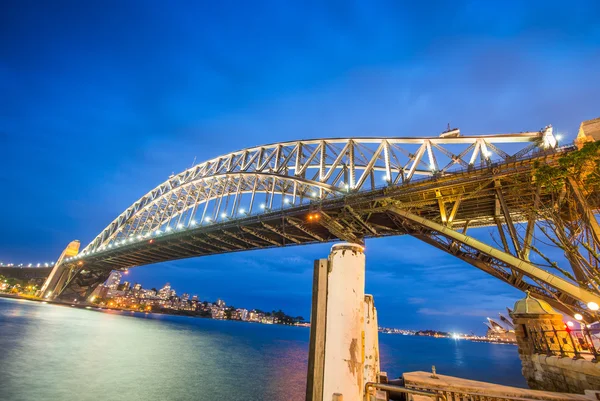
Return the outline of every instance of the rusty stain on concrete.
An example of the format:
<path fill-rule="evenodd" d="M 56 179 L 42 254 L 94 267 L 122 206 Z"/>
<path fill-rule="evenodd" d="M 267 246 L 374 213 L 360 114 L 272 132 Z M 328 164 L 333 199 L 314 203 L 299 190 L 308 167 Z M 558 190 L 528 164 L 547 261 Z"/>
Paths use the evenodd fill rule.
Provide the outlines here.
<path fill-rule="evenodd" d="M 360 388 L 361 384 L 362 379 L 359 374 L 360 372 L 360 364 L 358 360 L 358 342 L 356 338 L 353 338 L 349 347 L 350 359 L 346 361 L 348 365 L 349 370 L 352 375 L 356 377 L 357 381 L 357 384 Z"/>

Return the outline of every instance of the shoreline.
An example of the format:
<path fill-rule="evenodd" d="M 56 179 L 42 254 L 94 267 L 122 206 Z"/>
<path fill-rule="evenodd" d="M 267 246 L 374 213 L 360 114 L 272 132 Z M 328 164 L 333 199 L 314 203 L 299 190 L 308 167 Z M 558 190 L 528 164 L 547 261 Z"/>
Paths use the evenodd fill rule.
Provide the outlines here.
<path fill-rule="evenodd" d="M 87 303 L 74 303 L 46 300 L 35 297 L 30 297 L 13 294 L 0 293 L 0 298 L 30 301 L 66 307 L 72 307 L 84 310 L 88 310 L 96 312 L 112 311 L 123 312 L 129 312 L 133 314 L 154 315 L 174 316 L 181 317 L 195 318 L 219 321 L 227 321 L 245 323 L 259 324 L 267 326 L 305 327 L 309 327 L 310 326 L 281 324 L 280 323 L 272 324 L 265 324 L 258 322 L 227 319 L 213 319 L 213 318 L 190 314 L 166 313 L 167 312 L 156 311 L 148 312 L 135 310 L 101 306 Z"/>

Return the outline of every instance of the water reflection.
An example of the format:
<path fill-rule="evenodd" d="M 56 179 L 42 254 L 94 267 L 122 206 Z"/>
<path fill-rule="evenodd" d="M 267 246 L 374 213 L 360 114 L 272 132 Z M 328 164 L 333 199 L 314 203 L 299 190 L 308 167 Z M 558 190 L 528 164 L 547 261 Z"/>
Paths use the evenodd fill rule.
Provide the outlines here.
<path fill-rule="evenodd" d="M 0 371 L 2 398 L 9 400 L 129 400 L 257 400 L 304 400 L 309 329 L 303 328 L 147 314 L 136 314 L 107 311 L 101 312 L 30 302 L 0 299 Z M 391 335 L 380 335 L 382 369 L 394 377 L 405 371 L 428 370 L 435 364 L 440 373 L 506 384 L 523 385 L 516 347 L 473 343 L 462 341 Z"/>

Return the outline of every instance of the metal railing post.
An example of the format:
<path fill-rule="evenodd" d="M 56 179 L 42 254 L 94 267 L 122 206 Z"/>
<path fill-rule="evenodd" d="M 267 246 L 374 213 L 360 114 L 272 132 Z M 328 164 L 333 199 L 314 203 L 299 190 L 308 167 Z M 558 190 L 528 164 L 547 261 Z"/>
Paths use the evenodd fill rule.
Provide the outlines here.
<path fill-rule="evenodd" d="M 598 353 L 595 346 L 593 342 L 593 338 L 587 326 L 584 326 L 584 327 L 582 331 L 586 336 L 587 334 L 587 338 L 589 341 L 590 348 L 593 355 L 592 363 L 593 362 L 595 363 L 598 362 Z"/>
<path fill-rule="evenodd" d="M 583 358 L 577 349 L 577 347 L 573 339 L 571 332 L 568 332 L 567 330 L 567 334 L 570 340 L 573 347 L 574 356 L 573 359 L 575 360 L 579 359 L 583 359 Z"/>
<path fill-rule="evenodd" d="M 545 337 L 545 333 L 548 331 L 542 330 L 541 330 L 543 338 L 544 338 L 547 348 L 547 355 L 550 356 L 553 354 L 553 351 L 549 343 L 548 344 L 548 339 L 546 335 Z M 560 341 L 558 341 L 559 346 L 561 354 L 561 356 L 564 356 L 562 347 L 560 343 Z M 552 327 L 554 331 L 554 338 L 555 338 L 559 339 L 553 326 Z"/>

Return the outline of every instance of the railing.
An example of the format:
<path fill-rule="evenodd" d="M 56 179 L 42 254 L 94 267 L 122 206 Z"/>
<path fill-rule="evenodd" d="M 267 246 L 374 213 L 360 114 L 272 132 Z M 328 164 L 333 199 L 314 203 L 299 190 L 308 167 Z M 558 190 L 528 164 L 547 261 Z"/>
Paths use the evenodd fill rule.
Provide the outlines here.
<path fill-rule="evenodd" d="M 458 391 L 452 390 L 437 390 L 438 394 L 443 395 L 449 401 L 530 401 L 537 400 L 537 398 L 520 397 L 497 394 L 482 393 L 474 392 L 467 392 L 462 390 Z"/>
<path fill-rule="evenodd" d="M 404 400 L 414 400 L 413 396 L 423 396 L 435 399 L 437 401 L 529 401 L 540 400 L 540 398 L 511 396 L 497 393 L 474 392 L 461 390 L 435 388 L 420 385 L 418 389 L 398 385 L 383 383 L 367 383 L 365 387 L 365 400 L 377 399 L 368 397 L 374 395 L 369 392 L 371 388 L 386 391 L 390 394 L 391 399 L 399 399 L 398 396 L 400 394 L 404 395 Z M 573 398 L 566 394 L 564 400 L 572 400 Z M 522 390 L 526 392 L 531 390 Z"/>
<path fill-rule="evenodd" d="M 449 401 L 445 394 L 435 391 L 423 390 L 419 390 L 408 388 L 403 386 L 390 384 L 386 383 L 382 383 L 368 382 L 365 386 L 365 400 L 371 400 L 372 398 L 371 389 L 376 389 L 386 391 L 390 393 L 401 393 L 407 395 L 412 395 L 423 396 L 435 399 L 437 401 Z"/>
<path fill-rule="evenodd" d="M 558 329 L 552 326 L 552 329 L 541 327 L 526 327 L 527 335 L 535 353 L 540 354 L 545 354 L 549 356 L 571 357 L 574 359 L 591 359 L 592 362 L 598 362 L 600 354 L 600 329 L 593 329 L 583 325 L 581 329 Z"/>

